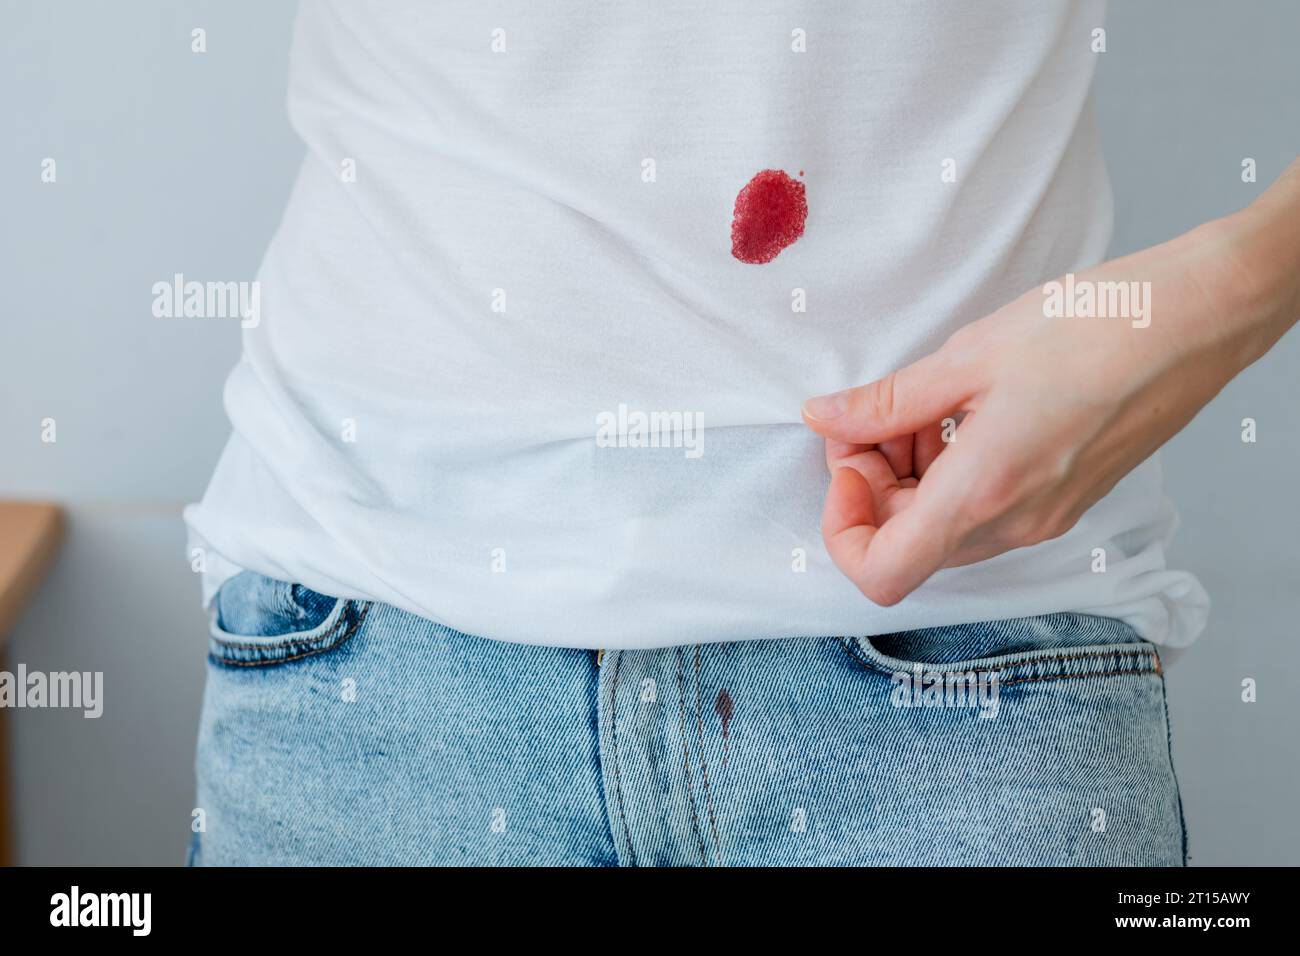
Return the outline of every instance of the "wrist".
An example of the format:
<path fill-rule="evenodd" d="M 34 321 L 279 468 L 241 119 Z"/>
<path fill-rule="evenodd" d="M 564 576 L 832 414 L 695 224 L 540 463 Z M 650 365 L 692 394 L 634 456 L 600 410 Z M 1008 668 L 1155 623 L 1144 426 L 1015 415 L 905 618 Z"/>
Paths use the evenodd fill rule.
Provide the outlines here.
<path fill-rule="evenodd" d="M 1300 190 L 1296 191 L 1294 204 L 1289 207 L 1272 196 L 1267 202 L 1259 201 L 1238 212 L 1198 227 L 1184 237 L 1197 247 L 1199 267 L 1205 286 L 1213 290 L 1210 301 L 1234 375 L 1263 356 L 1300 318 Z"/>
<path fill-rule="evenodd" d="M 1272 186 L 1246 208 L 1222 220 L 1237 273 L 1241 276 L 1238 307 L 1256 317 L 1262 344 L 1257 358 L 1269 349 L 1300 317 L 1300 164 L 1299 160 L 1284 172 Z"/>

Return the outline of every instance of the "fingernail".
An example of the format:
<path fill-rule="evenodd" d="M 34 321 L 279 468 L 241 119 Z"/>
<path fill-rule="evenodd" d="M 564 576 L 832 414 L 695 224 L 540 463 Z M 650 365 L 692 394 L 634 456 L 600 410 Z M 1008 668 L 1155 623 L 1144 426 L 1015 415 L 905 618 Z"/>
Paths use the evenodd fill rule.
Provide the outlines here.
<path fill-rule="evenodd" d="M 811 398 L 803 403 L 803 413 L 814 420 L 827 421 L 838 417 L 845 411 L 844 392 L 838 392 L 832 394 Z"/>

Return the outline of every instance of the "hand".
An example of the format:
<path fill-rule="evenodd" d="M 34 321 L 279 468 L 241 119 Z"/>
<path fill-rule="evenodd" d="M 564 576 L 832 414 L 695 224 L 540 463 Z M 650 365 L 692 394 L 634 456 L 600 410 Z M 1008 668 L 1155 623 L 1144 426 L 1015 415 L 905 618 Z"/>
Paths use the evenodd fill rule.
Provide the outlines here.
<path fill-rule="evenodd" d="M 1132 298 L 1128 315 L 1115 317 L 1048 317 L 1044 287 L 1032 290 L 1003 308 L 959 330 L 935 353 L 878 381 L 804 403 L 804 421 L 826 440 L 827 463 L 833 475 L 823 517 L 823 541 L 836 564 L 871 601 L 895 605 L 940 568 L 968 564 L 1061 535 L 1124 477 L 1187 423 L 1234 375 L 1265 352 L 1300 314 L 1297 222 L 1300 218 L 1299 163 L 1291 170 L 1287 195 L 1209 224 L 1170 242 L 1078 274 L 1074 283 L 1135 282 L 1150 292 L 1143 318 Z"/>

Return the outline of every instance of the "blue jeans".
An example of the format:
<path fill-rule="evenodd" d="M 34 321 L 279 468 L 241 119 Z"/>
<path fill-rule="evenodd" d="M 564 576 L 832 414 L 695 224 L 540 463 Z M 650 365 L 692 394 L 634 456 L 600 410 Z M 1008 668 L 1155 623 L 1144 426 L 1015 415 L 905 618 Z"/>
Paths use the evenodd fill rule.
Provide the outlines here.
<path fill-rule="evenodd" d="M 1156 649 L 1115 620 L 1070 614 L 917 631 L 880 637 L 812 637 L 609 652 L 509 644 L 466 635 L 386 605 L 333 598 L 246 572 L 226 582 L 216 598 L 198 753 L 198 804 L 190 862 L 202 864 L 811 865 L 1185 865 L 1185 832 L 1170 753 L 1163 678 Z"/>

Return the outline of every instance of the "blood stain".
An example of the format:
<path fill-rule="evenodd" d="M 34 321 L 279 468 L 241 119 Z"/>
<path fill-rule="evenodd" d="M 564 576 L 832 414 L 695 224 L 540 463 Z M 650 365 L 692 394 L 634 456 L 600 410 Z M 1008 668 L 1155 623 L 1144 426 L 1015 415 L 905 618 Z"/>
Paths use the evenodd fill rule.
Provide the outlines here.
<path fill-rule="evenodd" d="M 733 256 L 742 262 L 757 264 L 770 262 L 784 249 L 803 235 L 808 209 L 804 184 L 780 170 L 767 169 L 759 172 L 741 189 L 736 200 L 731 231 Z"/>
<path fill-rule="evenodd" d="M 734 714 L 734 702 L 726 688 L 720 690 L 715 700 L 714 708 L 722 723 L 722 733 L 724 745 L 723 766 L 727 764 L 729 753 L 729 726 Z"/>

